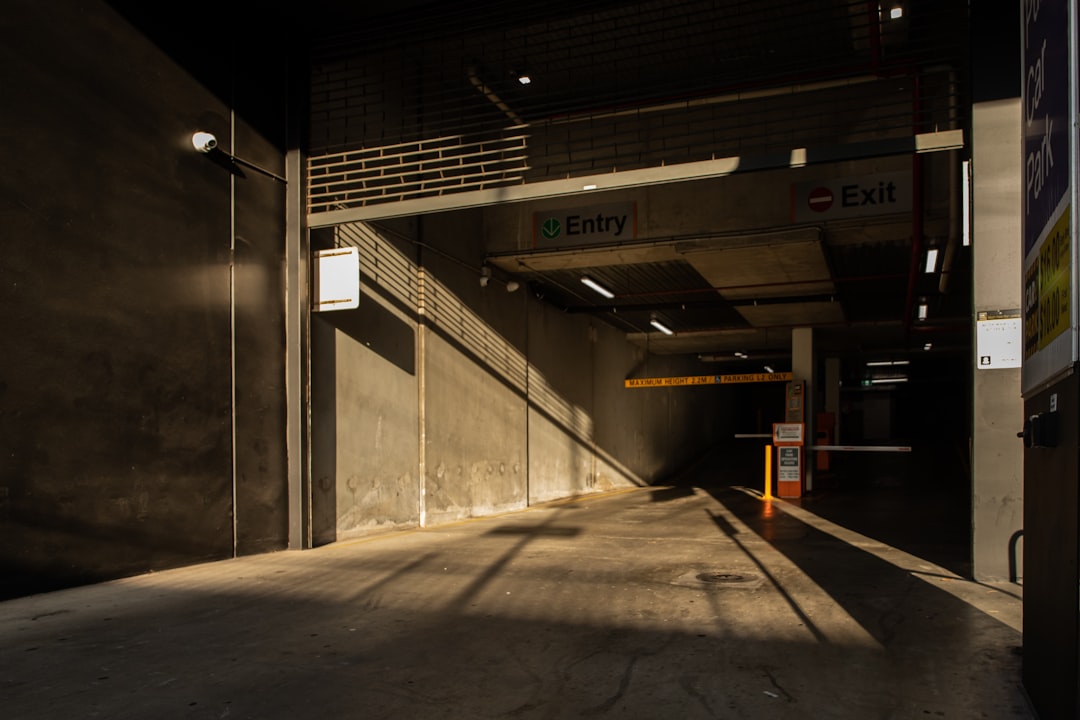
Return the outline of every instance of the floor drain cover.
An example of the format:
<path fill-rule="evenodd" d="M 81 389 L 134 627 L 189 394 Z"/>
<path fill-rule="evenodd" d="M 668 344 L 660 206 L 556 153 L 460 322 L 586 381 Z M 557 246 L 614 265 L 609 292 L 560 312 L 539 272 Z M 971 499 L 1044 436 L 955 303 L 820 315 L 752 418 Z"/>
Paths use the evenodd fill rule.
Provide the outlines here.
<path fill-rule="evenodd" d="M 698 580 L 706 583 L 729 584 L 735 584 L 755 581 L 754 577 L 733 573 L 701 573 L 696 576 Z"/>

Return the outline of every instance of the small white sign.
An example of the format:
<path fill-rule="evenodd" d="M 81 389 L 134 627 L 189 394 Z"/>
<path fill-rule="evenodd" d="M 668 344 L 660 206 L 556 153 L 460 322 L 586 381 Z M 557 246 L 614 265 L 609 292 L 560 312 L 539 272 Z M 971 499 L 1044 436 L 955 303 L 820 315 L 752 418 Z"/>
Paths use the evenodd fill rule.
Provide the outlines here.
<path fill-rule="evenodd" d="M 315 251 L 314 256 L 313 283 L 313 310 L 320 311 L 354 309 L 359 306 L 360 289 L 359 276 L 359 257 L 357 247 Z"/>
<path fill-rule="evenodd" d="M 773 440 L 774 444 L 794 444 L 801 445 L 804 441 L 804 423 L 773 423 Z"/>
<path fill-rule="evenodd" d="M 1011 368 L 1021 368 L 1023 344 L 1022 335 L 1022 318 L 1010 318 L 980 319 L 976 325 L 976 368 L 981 370 Z"/>

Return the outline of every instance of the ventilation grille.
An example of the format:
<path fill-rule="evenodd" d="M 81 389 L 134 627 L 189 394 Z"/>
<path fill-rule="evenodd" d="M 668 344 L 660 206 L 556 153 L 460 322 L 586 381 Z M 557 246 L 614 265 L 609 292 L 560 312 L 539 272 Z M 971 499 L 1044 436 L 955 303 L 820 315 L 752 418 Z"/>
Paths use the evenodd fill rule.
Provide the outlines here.
<path fill-rule="evenodd" d="M 581 1 L 533 6 L 501 2 L 435 3 L 320 40 L 312 53 L 310 146 L 311 212 L 315 212 L 721 158 L 742 157 L 745 169 L 764 156 L 781 156 L 798 147 L 826 156 L 831 148 L 894 139 L 966 126 L 957 89 L 966 85 L 967 0 L 906 0 L 886 3 L 849 0 L 661 0 L 636 2 Z M 904 9 L 902 17 L 892 18 L 893 6 Z M 526 86 L 518 81 L 524 73 L 533 81 Z"/>
<path fill-rule="evenodd" d="M 330 154 L 311 158 L 308 164 L 309 190 L 309 213 L 472 190 L 485 190 L 522 182 L 528 169 L 526 137 L 519 128 L 510 128 L 503 132 L 486 137 L 460 135 Z"/>

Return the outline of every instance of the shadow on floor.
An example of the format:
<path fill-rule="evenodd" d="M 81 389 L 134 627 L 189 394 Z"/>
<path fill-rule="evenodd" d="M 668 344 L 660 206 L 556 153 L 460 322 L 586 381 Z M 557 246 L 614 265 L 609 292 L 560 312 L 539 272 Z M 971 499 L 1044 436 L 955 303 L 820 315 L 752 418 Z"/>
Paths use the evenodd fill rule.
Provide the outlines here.
<path fill-rule="evenodd" d="M 801 499 L 792 501 L 833 523 L 921 558 L 966 578 L 971 578 L 971 524 L 970 483 L 960 468 L 953 468 L 932 450 L 909 453 L 832 453 L 829 471 L 815 473 L 814 489 Z M 751 447 L 745 445 L 716 448 L 709 459 L 677 479 L 676 488 L 696 486 L 708 489 L 741 485 L 759 491 L 764 490 L 764 450 L 762 445 Z"/>

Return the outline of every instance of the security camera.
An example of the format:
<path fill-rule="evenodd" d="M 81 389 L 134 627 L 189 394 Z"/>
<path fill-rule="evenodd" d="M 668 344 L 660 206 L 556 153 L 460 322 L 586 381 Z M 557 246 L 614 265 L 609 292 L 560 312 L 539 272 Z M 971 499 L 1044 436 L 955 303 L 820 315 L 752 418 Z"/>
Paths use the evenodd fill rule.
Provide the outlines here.
<path fill-rule="evenodd" d="M 192 136 L 192 143 L 195 149 L 202 153 L 208 153 L 217 147 L 217 137 L 211 133 L 202 131 L 197 131 Z"/>

